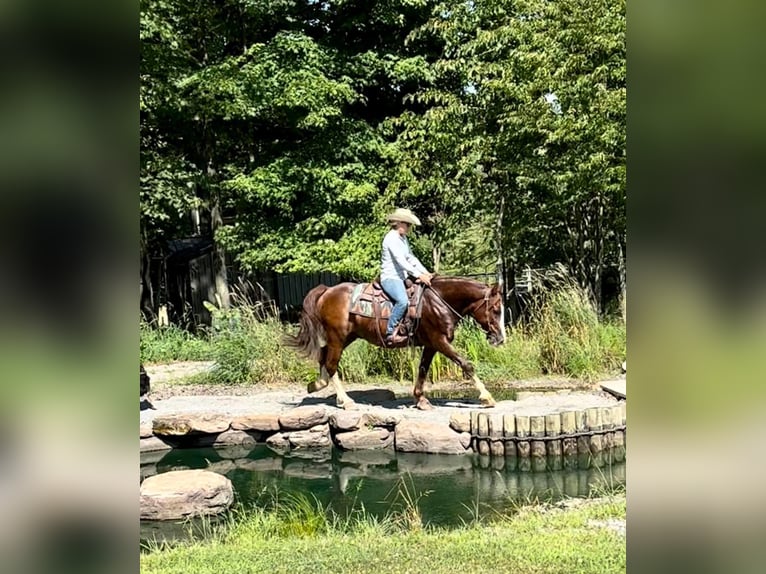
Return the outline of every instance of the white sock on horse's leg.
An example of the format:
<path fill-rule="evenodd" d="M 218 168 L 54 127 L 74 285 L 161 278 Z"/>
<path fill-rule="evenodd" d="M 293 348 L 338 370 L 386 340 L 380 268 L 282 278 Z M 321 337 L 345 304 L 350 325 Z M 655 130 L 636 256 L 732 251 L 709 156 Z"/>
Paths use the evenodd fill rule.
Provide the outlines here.
<path fill-rule="evenodd" d="M 320 369 L 320 376 L 318 380 L 310 383 L 306 386 L 309 393 L 317 392 L 327 387 L 330 381 L 329 375 L 323 365 Z"/>
<path fill-rule="evenodd" d="M 346 408 L 355 404 L 353 400 L 348 396 L 343 386 L 339 376 L 337 372 L 330 378 L 336 390 L 336 404 L 341 407 Z"/>
<path fill-rule="evenodd" d="M 486 388 L 483 382 L 479 379 L 477 375 L 473 375 L 472 379 L 476 388 L 479 392 L 479 398 L 482 403 L 489 405 L 494 406 L 495 402 L 490 392 Z"/>

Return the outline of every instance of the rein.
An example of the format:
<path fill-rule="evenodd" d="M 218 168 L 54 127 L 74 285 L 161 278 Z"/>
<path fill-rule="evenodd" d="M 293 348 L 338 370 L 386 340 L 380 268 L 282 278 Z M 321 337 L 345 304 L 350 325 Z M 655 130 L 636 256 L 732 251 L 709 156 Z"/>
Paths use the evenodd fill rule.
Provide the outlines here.
<path fill-rule="evenodd" d="M 436 290 L 431 287 L 429 287 L 432 292 L 436 295 L 438 299 L 442 301 L 447 307 L 450 310 L 461 320 L 465 317 L 455 310 L 450 304 L 446 302 L 443 298 Z M 474 310 L 474 313 L 477 312 L 480 307 L 488 302 L 489 298 L 489 289 L 485 289 L 483 302 Z"/>

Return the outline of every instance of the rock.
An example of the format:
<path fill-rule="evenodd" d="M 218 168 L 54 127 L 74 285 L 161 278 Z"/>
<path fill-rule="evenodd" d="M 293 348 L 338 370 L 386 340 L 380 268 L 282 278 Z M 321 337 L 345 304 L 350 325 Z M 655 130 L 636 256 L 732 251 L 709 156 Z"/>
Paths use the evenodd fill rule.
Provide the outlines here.
<path fill-rule="evenodd" d="M 252 430 L 264 432 L 280 431 L 279 416 L 276 412 L 272 414 L 254 414 L 239 416 L 235 418 L 231 421 L 231 428 L 234 430 Z"/>
<path fill-rule="evenodd" d="M 153 436 L 153 427 L 151 421 L 140 421 L 140 438 L 147 438 Z"/>
<path fill-rule="evenodd" d="M 449 425 L 452 429 L 458 432 L 470 432 L 471 428 L 471 420 L 470 413 L 464 412 L 459 412 L 451 415 Z"/>
<path fill-rule="evenodd" d="M 384 428 L 377 428 L 369 429 L 365 428 L 360 430 L 339 433 L 335 435 L 335 441 L 343 450 L 357 450 L 380 449 L 387 448 L 393 444 L 394 437 L 393 433 Z"/>
<path fill-rule="evenodd" d="M 326 448 L 331 446 L 331 442 L 328 423 L 318 425 L 306 430 L 275 433 L 266 439 L 266 444 L 275 451 L 281 453 L 289 452 L 293 449 L 311 449 Z"/>
<path fill-rule="evenodd" d="M 169 472 L 149 477 L 140 486 L 140 518 L 146 520 L 169 520 L 195 516 L 219 514 L 224 511 L 233 503 L 234 493 L 231 481 L 227 477 L 205 470 L 183 470 Z"/>
<path fill-rule="evenodd" d="M 351 431 L 359 429 L 362 425 L 361 420 L 362 414 L 358 411 L 350 411 L 340 410 L 332 413 L 329 417 L 329 423 L 334 430 L 341 431 Z"/>
<path fill-rule="evenodd" d="M 155 417 L 153 421 L 153 432 L 155 435 L 176 436 L 180 436 L 192 434 L 217 434 L 225 431 L 229 429 L 230 423 L 229 416 L 220 414 L 203 414 L 192 413 L 188 414 L 174 414 Z"/>
<path fill-rule="evenodd" d="M 328 424 L 322 424 L 313 427 L 307 430 L 290 432 L 288 438 L 290 444 L 292 448 L 302 448 L 306 449 L 325 448 L 331 446 L 331 442 Z"/>
<path fill-rule="evenodd" d="M 266 445 L 273 450 L 279 453 L 289 452 L 290 448 L 290 443 L 288 437 L 288 433 L 283 433 L 279 432 L 269 436 L 266 440 Z"/>
<path fill-rule="evenodd" d="M 401 414 L 385 409 L 376 409 L 376 410 L 365 412 L 362 418 L 362 426 L 394 428 L 402 419 Z"/>
<path fill-rule="evenodd" d="M 293 409 L 279 415 L 279 425 L 284 430 L 305 430 L 328 422 L 328 413 L 324 407 L 305 406 Z"/>
<path fill-rule="evenodd" d="M 397 425 L 395 435 L 395 450 L 403 452 L 418 452 L 452 454 L 464 454 L 470 443 L 470 434 L 466 432 L 458 433 L 453 430 L 447 425 L 421 421 L 405 420 Z"/>
<path fill-rule="evenodd" d="M 398 424 L 402 417 L 399 413 L 394 412 L 387 409 L 377 409 L 366 412 L 360 411 L 341 411 L 333 412 L 329 417 L 329 423 L 334 430 L 343 432 L 350 431 L 354 431 L 364 427 L 381 427 L 392 428 Z"/>
<path fill-rule="evenodd" d="M 168 450 L 172 447 L 166 443 L 158 437 L 154 436 L 151 436 L 147 438 L 140 438 L 140 453 L 148 452 Z"/>
<path fill-rule="evenodd" d="M 211 446 L 247 446 L 254 447 L 257 443 L 260 436 L 258 432 L 252 433 L 241 430 L 228 430 L 216 436 Z"/>

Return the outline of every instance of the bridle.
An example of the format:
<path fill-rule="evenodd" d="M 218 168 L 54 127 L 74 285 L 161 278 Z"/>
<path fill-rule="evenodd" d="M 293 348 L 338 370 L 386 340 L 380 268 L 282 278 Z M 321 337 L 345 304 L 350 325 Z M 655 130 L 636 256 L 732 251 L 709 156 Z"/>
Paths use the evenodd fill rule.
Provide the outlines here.
<path fill-rule="evenodd" d="M 487 309 L 489 309 L 488 303 L 489 301 L 491 289 L 490 287 L 485 287 L 484 292 L 484 297 L 481 303 L 476 306 L 471 313 L 475 315 L 478 311 L 483 305 L 487 305 Z M 448 303 L 441 296 L 434 288 L 430 288 L 431 292 L 433 292 L 439 300 L 441 300 L 449 310 L 451 310 L 461 321 L 465 315 L 461 314 L 457 311 Z M 487 324 L 489 324 L 489 314 L 487 311 Z"/>

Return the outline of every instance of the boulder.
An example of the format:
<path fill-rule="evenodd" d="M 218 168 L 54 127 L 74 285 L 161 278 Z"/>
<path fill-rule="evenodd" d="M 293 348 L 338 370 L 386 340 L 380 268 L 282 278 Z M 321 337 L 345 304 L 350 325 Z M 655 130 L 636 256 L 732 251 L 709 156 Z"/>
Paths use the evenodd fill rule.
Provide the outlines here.
<path fill-rule="evenodd" d="M 213 447 L 224 446 L 233 446 L 254 447 L 260 439 L 260 433 L 256 432 L 253 433 L 242 430 L 228 430 L 216 436 L 212 444 Z"/>
<path fill-rule="evenodd" d="M 337 433 L 335 436 L 335 441 L 339 447 L 345 450 L 358 450 L 381 449 L 389 447 L 393 444 L 394 434 L 390 431 L 384 428 L 375 428 L 371 429 L 366 428 L 354 431 Z"/>
<path fill-rule="evenodd" d="M 305 406 L 292 409 L 279 415 L 279 424 L 282 430 L 305 430 L 328 422 L 328 413 L 324 407 Z"/>
<path fill-rule="evenodd" d="M 144 520 L 170 520 L 196 516 L 219 514 L 229 508 L 235 498 L 231 481 L 225 476 L 205 470 L 179 470 L 148 477 L 140 486 L 140 518 Z"/>
<path fill-rule="evenodd" d="M 147 438 L 153 436 L 153 426 L 151 421 L 140 421 L 140 438 Z"/>
<path fill-rule="evenodd" d="M 387 409 L 380 408 L 363 413 L 362 426 L 394 428 L 402 419 L 402 415 L 394 411 Z"/>
<path fill-rule="evenodd" d="M 235 417 L 231 422 L 231 428 L 234 430 L 251 430 L 265 432 L 280 431 L 279 416 L 276 412 L 271 414 L 252 414 Z"/>
<path fill-rule="evenodd" d="M 334 430 L 342 432 L 349 431 L 354 431 L 366 427 L 385 427 L 390 429 L 396 426 L 402 418 L 402 415 L 392 410 L 381 408 L 377 408 L 369 411 L 341 411 L 333 412 L 329 417 L 329 423 Z"/>
<path fill-rule="evenodd" d="M 325 423 L 313 427 L 307 430 L 290 432 L 288 438 L 291 448 L 297 449 L 299 448 L 306 449 L 325 448 L 331 446 L 331 442 L 329 430 L 329 425 Z"/>
<path fill-rule="evenodd" d="M 449 426 L 457 432 L 470 432 L 471 428 L 471 418 L 470 413 L 466 412 L 459 412 L 451 415 L 450 417 Z"/>
<path fill-rule="evenodd" d="M 266 439 L 267 446 L 280 453 L 288 452 L 294 449 L 311 449 L 326 448 L 331 446 L 331 442 L 328 423 L 318 425 L 306 430 L 282 432 L 276 433 Z"/>
<path fill-rule="evenodd" d="M 171 449 L 172 447 L 162 440 L 156 436 L 151 436 L 146 438 L 140 438 L 140 449 L 139 449 L 141 453 L 159 451 L 163 451 Z"/>
<path fill-rule="evenodd" d="M 214 414 L 191 413 L 189 414 L 172 414 L 155 417 L 153 421 L 153 432 L 155 435 L 174 436 L 182 436 L 192 434 L 216 434 L 229 430 L 230 422 L 228 415 Z"/>
<path fill-rule="evenodd" d="M 404 419 L 397 425 L 395 435 L 395 450 L 403 452 L 417 452 L 451 454 L 464 454 L 470 443 L 470 434 L 466 432 L 458 433 L 451 429 L 448 425 L 422 421 L 413 421 Z"/>
<path fill-rule="evenodd" d="M 332 413 L 329 417 L 329 423 L 334 430 L 343 432 L 344 431 L 351 431 L 359 429 L 362 425 L 362 413 L 358 411 L 352 411 L 340 410 Z"/>

